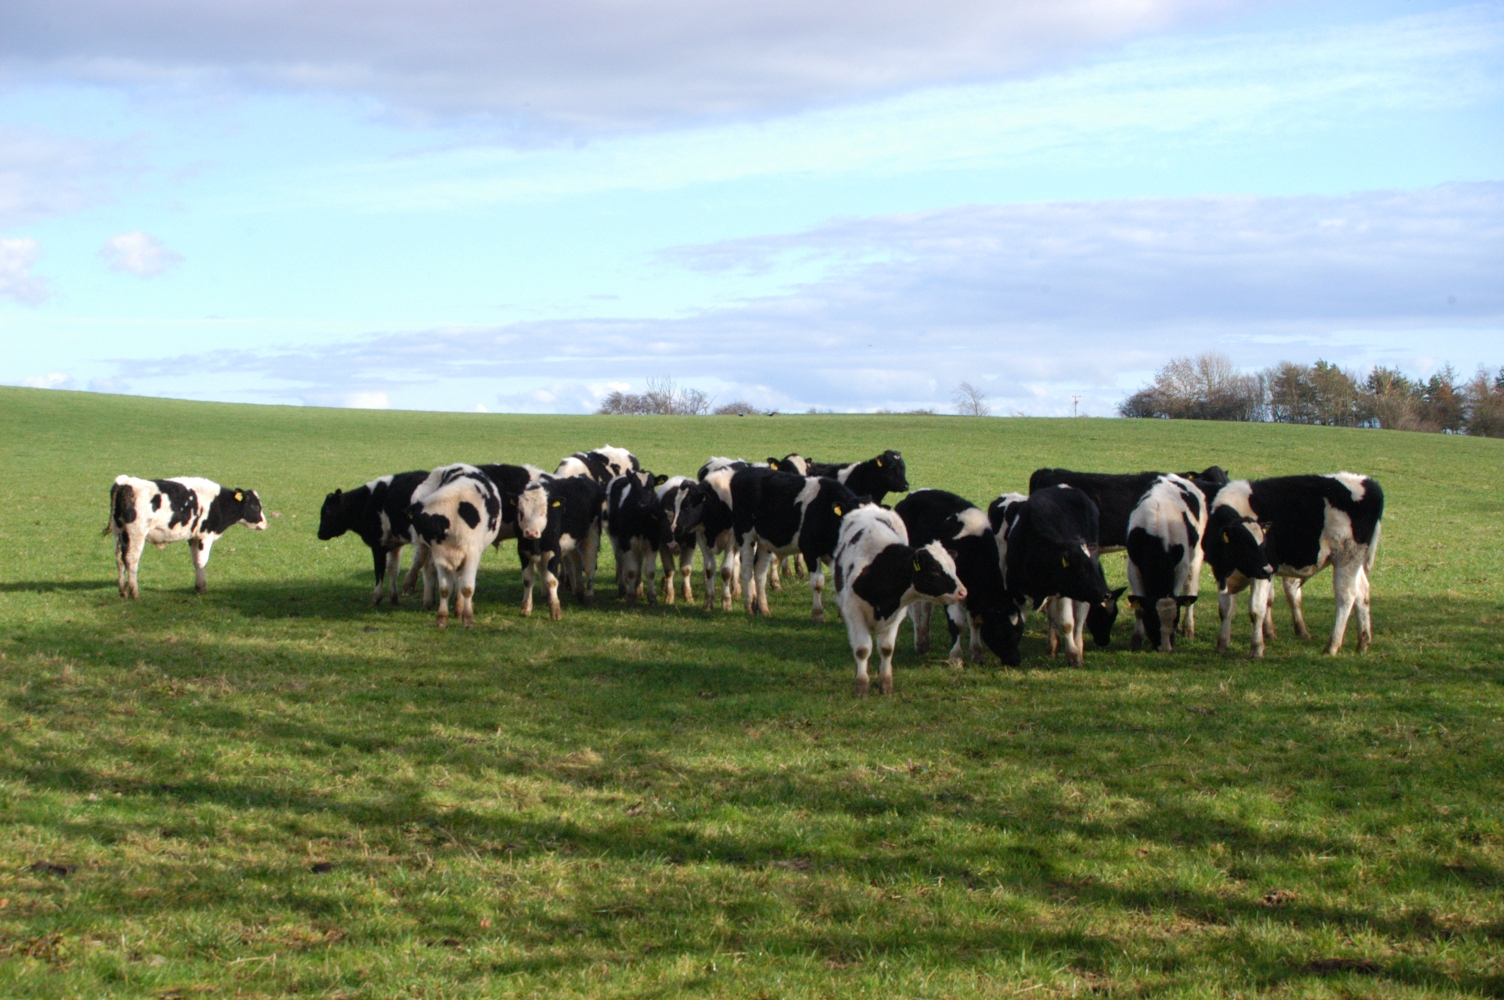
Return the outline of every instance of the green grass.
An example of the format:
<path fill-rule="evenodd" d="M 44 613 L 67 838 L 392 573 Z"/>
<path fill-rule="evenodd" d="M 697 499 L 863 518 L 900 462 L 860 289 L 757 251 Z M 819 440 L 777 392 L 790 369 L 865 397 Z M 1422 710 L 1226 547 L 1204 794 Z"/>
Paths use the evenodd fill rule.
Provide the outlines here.
<path fill-rule="evenodd" d="M 1504 996 L 1503 442 L 1390 432 L 1159 422 L 864 417 L 566 418 L 260 408 L 0 388 L 5 473 L 0 479 L 0 997 L 669 997 L 1204 995 Z M 1369 655 L 1320 656 L 1332 614 L 1329 575 L 1307 588 L 1313 641 L 1294 641 L 1283 605 L 1267 660 L 1247 661 L 1248 618 L 1240 612 L 1230 656 L 1214 653 L 1215 602 L 1202 601 L 1201 636 L 1172 655 L 1126 652 L 1126 630 L 1074 671 L 1046 661 L 1037 617 L 1025 641 L 1024 669 L 944 665 L 943 640 L 921 661 L 903 629 L 895 698 L 853 699 L 845 629 L 810 622 L 806 585 L 786 586 L 767 621 L 689 607 L 623 609 L 608 584 L 599 607 L 523 620 L 514 554 L 488 555 L 477 596 L 477 629 L 438 631 L 416 606 L 369 611 L 370 559 L 358 539 L 315 540 L 323 493 L 385 472 L 462 460 L 551 462 L 604 442 L 630 447 L 656 472 L 691 472 L 709 453 L 857 458 L 900 447 L 915 485 L 948 487 L 983 503 L 1046 463 L 1115 471 L 1222 464 L 1239 477 L 1352 468 L 1380 478 L 1389 504 L 1374 585 L 1375 642 Z M 195 596 L 186 546 L 146 552 L 139 603 L 119 600 L 106 518 L 108 484 L 115 474 L 205 476 L 259 490 L 272 517 L 268 533 L 234 530 L 214 550 L 208 595 Z M 1109 578 L 1122 582 L 1122 556 L 1107 556 Z"/>

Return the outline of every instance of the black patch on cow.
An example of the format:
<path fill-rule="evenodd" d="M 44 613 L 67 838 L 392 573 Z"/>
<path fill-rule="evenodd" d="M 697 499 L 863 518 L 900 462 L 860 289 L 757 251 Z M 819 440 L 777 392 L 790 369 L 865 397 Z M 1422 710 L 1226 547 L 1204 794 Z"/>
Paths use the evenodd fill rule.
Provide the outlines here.
<path fill-rule="evenodd" d="M 582 476 L 562 477 L 545 476 L 540 481 L 546 496 L 547 521 L 538 539 L 517 538 L 520 564 L 526 567 L 534 557 L 541 556 L 556 576 L 562 554 L 562 536 L 568 534 L 577 542 L 583 542 L 599 518 L 604 489 L 594 478 Z"/>
<path fill-rule="evenodd" d="M 894 543 L 884 548 L 858 574 L 851 584 L 851 591 L 869 604 L 878 620 L 890 619 L 896 614 L 913 579 L 914 550 L 910 546 Z"/>
<path fill-rule="evenodd" d="M 163 497 L 161 493 L 158 493 L 151 498 L 150 506 L 154 512 L 160 510 Z"/>
<path fill-rule="evenodd" d="M 502 524 L 515 527 L 517 519 L 517 500 L 531 479 L 532 473 L 524 466 L 505 464 L 484 464 L 478 466 L 495 485 L 499 493 L 499 517 Z"/>
<path fill-rule="evenodd" d="M 930 597 L 940 597 L 955 593 L 957 581 L 940 563 L 930 551 L 922 548 L 913 550 L 915 566 L 912 585 L 916 591 Z"/>
<path fill-rule="evenodd" d="M 167 498 L 171 512 L 169 519 L 168 528 L 190 524 L 200 509 L 197 495 L 193 490 L 181 483 L 170 479 L 153 480 L 161 494 Z M 154 502 L 153 510 L 161 509 Z"/>
<path fill-rule="evenodd" d="M 1314 565 L 1319 557 L 1320 539 L 1325 526 L 1325 512 L 1328 505 L 1347 514 L 1351 520 L 1354 540 L 1361 544 L 1370 543 L 1383 513 L 1383 493 L 1376 481 L 1365 477 L 1362 481 L 1365 490 L 1363 499 L 1355 501 L 1346 485 L 1334 477 L 1319 475 L 1300 475 L 1257 480 L 1251 483 L 1249 506 L 1260 522 L 1265 525 L 1265 553 L 1274 566 L 1304 567 Z"/>
<path fill-rule="evenodd" d="M 475 506 L 467 501 L 460 501 L 457 507 L 457 515 L 472 529 L 478 528 L 481 520 L 480 512 Z M 486 500 L 491 500 L 489 493 Z"/>
<path fill-rule="evenodd" d="M 112 518 L 115 525 L 121 527 L 136 520 L 137 514 L 135 507 L 135 488 L 128 484 L 122 484 L 112 485 Z"/>
<path fill-rule="evenodd" d="M 1110 474 L 1078 472 L 1056 468 L 1040 468 L 1031 475 L 1029 485 L 1030 494 L 1051 486 L 1070 485 L 1086 493 L 1097 507 L 1099 526 L 1097 546 L 1101 549 L 1117 549 L 1125 547 L 1129 521 L 1133 510 L 1146 492 L 1163 473 Z M 1227 481 L 1226 473 L 1219 467 L 1213 465 L 1201 473 L 1180 473 L 1183 477 L 1193 482 L 1209 500 Z"/>
<path fill-rule="evenodd" d="M 431 514 L 424 512 L 422 504 L 414 504 L 410 507 L 409 514 L 413 527 L 425 541 L 431 544 L 437 544 L 442 542 L 446 539 L 450 521 L 446 516 L 441 514 Z"/>
<path fill-rule="evenodd" d="M 634 539 L 640 538 L 655 552 L 671 539 L 671 517 L 659 502 L 651 475 L 644 477 L 634 474 L 615 477 L 608 486 L 606 526 L 614 545 L 622 549 L 628 548 Z"/>
<path fill-rule="evenodd" d="M 1141 527 L 1136 527 L 1129 532 L 1127 547 L 1127 557 L 1138 569 L 1143 593 L 1136 594 L 1135 610 L 1153 649 L 1159 648 L 1162 640 L 1161 620 L 1156 605 L 1159 600 L 1174 597 L 1176 571 L 1186 555 L 1186 548 L 1180 544 L 1170 544 Z M 1179 610 L 1177 606 L 1176 621 L 1178 625 Z"/>
<path fill-rule="evenodd" d="M 728 468 L 734 472 L 753 467 L 753 464 L 741 459 L 737 459 L 717 467 L 716 472 Z M 700 466 L 696 476 L 697 481 L 703 482 L 707 475 L 712 471 L 710 461 Z"/>

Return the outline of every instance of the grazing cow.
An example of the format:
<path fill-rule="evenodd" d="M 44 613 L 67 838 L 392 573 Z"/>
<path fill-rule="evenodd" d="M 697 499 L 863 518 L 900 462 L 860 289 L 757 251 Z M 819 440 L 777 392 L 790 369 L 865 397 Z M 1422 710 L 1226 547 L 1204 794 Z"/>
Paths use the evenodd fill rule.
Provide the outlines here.
<path fill-rule="evenodd" d="M 617 563 L 619 593 L 631 606 L 644 588 L 649 605 L 658 603 L 654 578 L 658 552 L 673 539 L 670 519 L 660 503 L 655 489 L 668 479 L 645 470 L 614 477 L 607 488 L 607 509 L 605 524 Z"/>
<path fill-rule="evenodd" d="M 484 474 L 496 488 L 502 504 L 500 526 L 491 544 L 498 548 L 503 541 L 516 537 L 516 503 L 522 487 L 543 473 L 532 465 L 480 464 L 455 463 L 433 469 L 411 492 L 411 502 L 420 503 L 441 487 L 476 470 Z M 410 538 L 414 545 L 414 558 L 403 585 L 403 594 L 413 593 L 420 573 L 424 582 L 423 608 L 432 610 L 437 604 L 436 587 L 437 577 L 435 568 L 428 562 L 428 545 L 417 531 L 410 529 Z"/>
<path fill-rule="evenodd" d="M 1191 608 L 1197 600 L 1203 553 L 1200 545 L 1206 529 L 1207 498 L 1188 478 L 1166 473 L 1152 483 L 1130 515 L 1127 537 L 1127 571 L 1131 604 L 1137 617 L 1131 648 L 1140 649 L 1146 638 L 1153 648 L 1169 653 L 1182 610 Z"/>
<path fill-rule="evenodd" d="M 414 541 L 407 509 L 411 504 L 414 491 L 429 475 L 429 471 L 421 470 L 382 476 L 348 492 L 338 489 L 327 495 L 322 506 L 318 538 L 326 542 L 353 530 L 367 545 L 373 556 L 375 579 L 372 606 L 380 605 L 386 579 L 391 579 L 390 603 L 398 604 L 402 548 Z"/>
<path fill-rule="evenodd" d="M 906 477 L 906 467 L 900 451 L 888 450 L 864 462 L 841 464 L 807 462 L 808 476 L 834 478 L 856 494 L 870 497 L 873 502 L 880 504 L 889 492 L 907 492 L 909 487 Z"/>
<path fill-rule="evenodd" d="M 997 547 L 986 513 L 960 496 L 942 490 L 924 489 L 912 492 L 893 509 L 903 521 L 911 544 L 919 548 L 938 541 L 953 558 L 960 581 L 966 586 L 966 601 L 947 606 L 947 622 L 952 642 L 949 658 L 953 664 L 961 664 L 961 623 L 969 624 L 969 643 L 973 661 L 981 662 L 983 642 L 1008 666 L 1017 666 L 1019 641 L 1025 617 L 1016 602 L 1006 593 Z M 909 607 L 915 630 L 915 650 L 920 653 L 928 652 L 931 604 L 920 602 Z"/>
<path fill-rule="evenodd" d="M 748 613 L 769 615 L 766 588 L 769 562 L 775 557 L 801 552 L 808 562 L 813 599 L 812 616 L 817 623 L 825 620 L 822 599 L 824 577 L 822 561 L 828 562 L 833 554 L 843 514 L 866 502 L 836 480 L 802 476 L 763 468 L 749 468 L 733 473 L 730 484 L 736 543 L 740 553 L 743 599 Z"/>
<path fill-rule="evenodd" d="M 790 453 L 781 459 L 769 458 L 766 463 L 772 468 L 779 471 L 788 471 L 795 472 L 801 475 L 809 475 L 809 463 L 807 459 L 797 453 Z"/>
<path fill-rule="evenodd" d="M 546 475 L 527 484 L 518 500 L 518 550 L 524 589 L 522 615 L 530 615 L 533 608 L 533 586 L 536 575 L 541 569 L 547 593 L 551 619 L 558 620 L 562 615 L 558 594 L 561 561 L 570 563 L 573 592 L 580 603 L 589 605 L 594 599 L 594 583 L 600 540 L 600 512 L 605 491 L 589 476 L 558 477 Z"/>
<path fill-rule="evenodd" d="M 1327 566 L 1332 565 L 1336 615 L 1326 654 L 1335 655 L 1342 647 L 1348 620 L 1356 604 L 1359 623 L 1358 651 L 1366 651 L 1372 639 L 1369 578 L 1379 542 L 1384 501 L 1380 484 L 1368 477 L 1342 471 L 1336 474 L 1291 476 L 1231 483 L 1215 494 L 1203 546 L 1218 583 L 1221 621 L 1218 650 L 1228 649 L 1236 592 L 1250 587 L 1250 614 L 1254 628 L 1250 655 L 1262 657 L 1266 635 L 1273 637 L 1270 612 L 1273 575 L 1282 576 L 1298 636 L 1310 637 L 1301 612 L 1301 584 Z"/>
<path fill-rule="evenodd" d="M 139 599 L 138 572 L 140 559 L 147 541 L 161 549 L 171 542 L 187 540 L 195 572 L 195 589 L 199 594 L 207 590 L 206 568 L 214 542 L 234 524 L 242 523 L 257 531 L 268 527 L 257 492 L 225 487 L 204 478 L 189 477 L 149 480 L 119 475 L 111 487 L 110 503 L 111 515 L 103 534 L 115 535 L 119 596 Z"/>
<path fill-rule="evenodd" d="M 737 470 L 728 465 L 708 472 L 699 484 L 701 516 L 696 532 L 697 543 L 701 554 L 705 589 L 705 610 L 711 610 L 714 603 L 714 579 L 718 554 L 720 558 L 719 574 L 722 588 L 721 609 L 727 611 L 731 610 L 733 600 L 742 594 L 732 505 L 731 482 Z"/>
<path fill-rule="evenodd" d="M 837 544 L 833 554 L 834 578 L 838 608 L 847 626 L 856 669 L 854 692 L 859 697 L 870 693 L 868 663 L 875 644 L 880 658 L 878 688 L 881 694 L 893 694 L 892 656 L 905 608 L 919 600 L 949 606 L 967 598 L 967 589 L 958 578 L 954 561 L 937 540 L 923 546 L 911 546 L 903 520 L 894 512 L 875 505 L 865 505 L 849 512 L 841 521 Z"/>
<path fill-rule="evenodd" d="M 608 444 L 588 452 L 580 452 L 562 459 L 554 473 L 555 477 L 566 478 L 583 475 L 591 477 L 603 486 L 615 477 L 640 470 L 638 458 L 625 449 L 612 447 Z"/>
<path fill-rule="evenodd" d="M 684 476 L 675 476 L 667 479 L 657 487 L 656 495 L 669 523 L 669 536 L 659 549 L 664 577 L 663 585 L 666 592 L 665 602 L 671 605 L 676 601 L 675 576 L 681 577 L 684 600 L 690 602 L 694 601 L 691 581 L 693 556 L 697 546 L 698 532 L 704 511 L 705 493 L 695 481 Z"/>
<path fill-rule="evenodd" d="M 1051 486 L 1068 485 L 1084 491 L 1097 506 L 1099 514 L 1099 535 L 1098 554 L 1125 550 L 1127 545 L 1128 523 L 1133 511 L 1153 484 L 1164 473 L 1144 472 L 1129 474 L 1086 473 L 1056 468 L 1040 468 L 1031 475 L 1029 487 L 1031 493 Z M 1110 605 L 1089 610 L 1087 627 L 1099 647 L 1108 647 L 1111 629 L 1118 616 L 1118 602 L 1116 596 Z M 1191 472 L 1178 473 L 1181 477 L 1192 482 L 1203 495 L 1206 503 L 1229 480 L 1226 471 L 1214 465 L 1199 473 Z M 1194 606 L 1186 606 L 1182 630 L 1187 637 L 1194 638 Z M 1124 589 L 1115 592 L 1120 596 Z"/>
<path fill-rule="evenodd" d="M 502 500 L 500 492 L 490 477 L 477 467 L 460 464 L 436 471 L 439 483 L 432 491 L 421 492 L 427 481 L 414 492 L 415 499 L 407 511 L 414 531 L 427 547 L 427 564 L 437 579 L 438 599 L 437 626 L 447 627 L 449 615 L 448 604 L 450 592 L 456 593 L 456 611 L 466 629 L 474 625 L 473 599 L 477 574 L 483 550 L 494 542 L 502 526 Z"/>
<path fill-rule="evenodd" d="M 999 497 L 989 508 L 989 521 L 995 532 L 1005 584 L 1009 593 L 1021 603 L 1027 599 L 1036 609 L 1048 601 L 1051 626 L 1049 650 L 1053 656 L 1060 641 L 1065 643 L 1068 664 L 1078 667 L 1083 661 L 1087 611 L 1092 605 L 1105 606 L 1113 601 L 1095 551 L 1097 516 L 1095 504 L 1080 490 L 1065 485 L 1037 491 L 1020 500 L 1016 494 Z"/>

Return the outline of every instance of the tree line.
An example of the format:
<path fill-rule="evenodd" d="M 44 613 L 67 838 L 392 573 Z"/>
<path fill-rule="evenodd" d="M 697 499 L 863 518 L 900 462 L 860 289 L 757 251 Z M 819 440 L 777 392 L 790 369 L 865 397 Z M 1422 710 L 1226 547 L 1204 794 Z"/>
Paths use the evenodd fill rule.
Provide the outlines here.
<path fill-rule="evenodd" d="M 1449 364 L 1425 379 L 1411 377 L 1396 369 L 1378 365 L 1362 375 L 1321 359 L 1308 366 L 1286 360 L 1257 373 L 1243 373 L 1224 355 L 1209 352 L 1198 356 L 1175 358 L 1158 371 L 1152 381 L 1119 404 L 1118 413 L 1125 417 L 1273 422 L 1455 433 L 1504 438 L 1504 367 L 1492 376 L 1482 368 L 1465 382 Z"/>

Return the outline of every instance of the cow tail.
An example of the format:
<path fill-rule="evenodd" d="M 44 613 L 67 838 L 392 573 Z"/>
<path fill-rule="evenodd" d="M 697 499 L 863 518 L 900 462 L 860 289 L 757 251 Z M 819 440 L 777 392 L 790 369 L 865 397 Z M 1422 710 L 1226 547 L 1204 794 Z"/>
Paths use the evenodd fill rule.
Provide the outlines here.
<path fill-rule="evenodd" d="M 110 519 L 103 530 L 102 535 L 109 535 L 118 528 L 123 528 L 128 520 L 126 515 L 134 506 L 134 489 L 129 485 L 118 481 L 111 486 L 110 502 L 111 512 Z"/>
<path fill-rule="evenodd" d="M 1376 558 L 1377 549 L 1379 544 L 1382 521 L 1376 521 L 1374 526 L 1373 533 L 1368 546 L 1364 566 L 1365 573 L 1371 575 Z"/>

